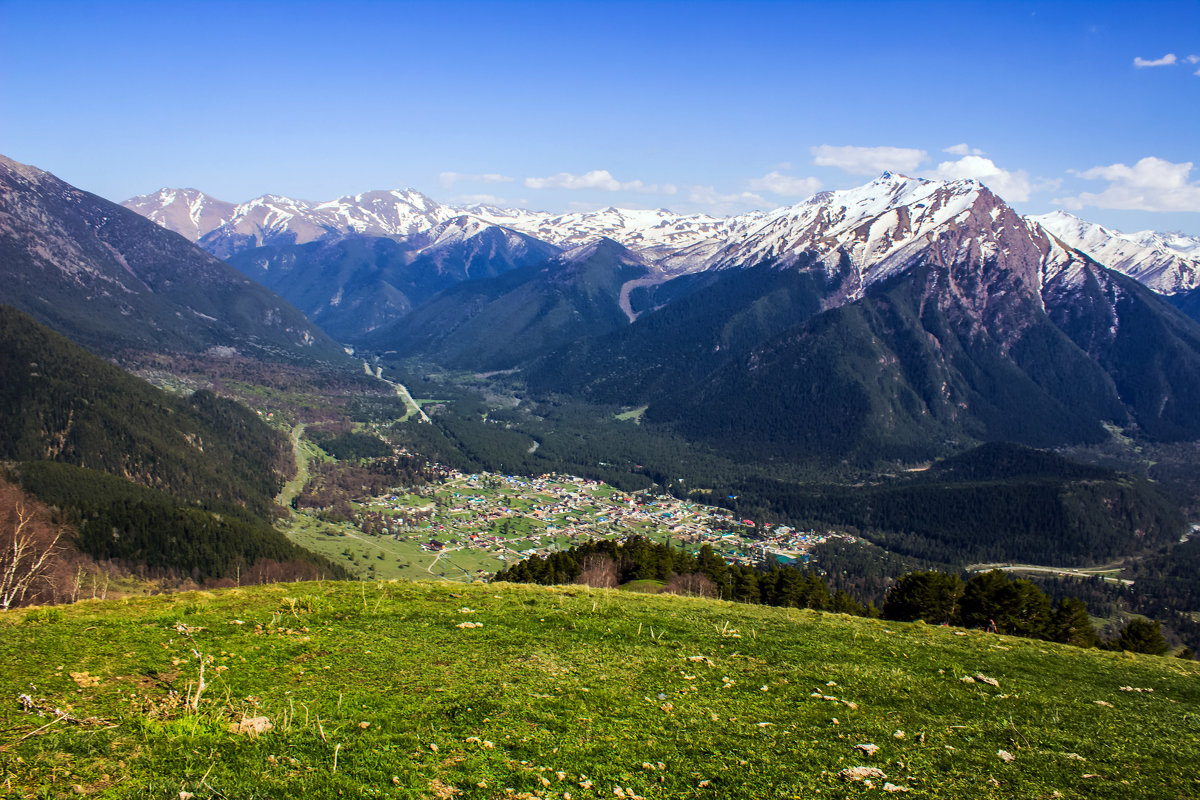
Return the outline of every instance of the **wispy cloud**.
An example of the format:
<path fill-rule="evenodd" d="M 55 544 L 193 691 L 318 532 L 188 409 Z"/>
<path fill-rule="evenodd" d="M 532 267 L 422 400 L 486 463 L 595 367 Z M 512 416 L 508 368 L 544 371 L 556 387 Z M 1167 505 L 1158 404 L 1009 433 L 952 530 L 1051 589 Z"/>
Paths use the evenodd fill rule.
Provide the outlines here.
<path fill-rule="evenodd" d="M 943 152 L 954 155 L 963 156 L 973 155 L 980 156 L 984 155 L 984 151 L 977 148 L 970 147 L 965 143 L 961 143 L 943 149 Z"/>
<path fill-rule="evenodd" d="M 439 173 L 439 182 L 443 188 L 451 189 L 456 182 L 488 183 L 489 184 L 514 182 L 515 178 L 494 173 L 484 174 L 471 174 L 448 171 Z"/>
<path fill-rule="evenodd" d="M 1136 68 L 1156 67 L 1174 65 L 1177 61 L 1177 56 L 1172 53 L 1168 53 L 1162 57 L 1157 59 L 1144 59 L 1140 57 L 1135 57 L 1133 63 Z"/>
<path fill-rule="evenodd" d="M 640 193 L 674 195 L 678 190 L 673 184 L 646 184 L 640 180 L 621 182 L 614 178 L 608 170 L 594 170 L 580 175 L 564 172 L 546 177 L 529 177 L 524 180 L 524 186 L 534 189 L 600 190 L 605 191 L 630 191 Z"/>
<path fill-rule="evenodd" d="M 990 159 L 976 155 L 968 155 L 955 161 L 943 161 L 927 176 L 942 180 L 976 179 L 983 183 L 998 195 L 1010 202 L 1022 202 L 1028 200 L 1031 193 L 1035 188 L 1029 174 L 1023 170 L 1010 171 L 999 167 Z"/>
<path fill-rule="evenodd" d="M 1115 209 L 1166 212 L 1200 212 L 1200 181 L 1188 181 L 1193 162 L 1174 163 L 1156 157 L 1145 157 L 1131 166 L 1120 163 L 1070 173 L 1084 179 L 1109 181 L 1109 185 L 1099 193 L 1084 193 L 1071 197 L 1059 198 L 1053 201 L 1075 211 L 1087 206 Z"/>
<path fill-rule="evenodd" d="M 777 171 L 773 171 L 762 177 L 749 180 L 747 185 L 749 189 L 758 192 L 766 191 L 780 196 L 801 197 L 806 197 L 818 192 L 823 185 L 819 179 L 811 177 L 798 177 L 785 175 Z"/>
<path fill-rule="evenodd" d="M 927 152 L 919 149 L 884 146 L 876 147 L 842 146 L 821 145 L 811 148 L 814 165 L 836 167 L 850 174 L 863 175 L 873 175 L 886 171 L 909 173 L 915 171 L 927 157 Z"/>
<path fill-rule="evenodd" d="M 744 210 L 750 208 L 769 208 L 773 205 L 760 195 L 748 191 L 731 193 L 720 193 L 712 186 L 698 186 L 693 186 L 689 194 L 689 201 L 703 206 L 715 213 L 722 213 L 734 210 Z"/>
<path fill-rule="evenodd" d="M 523 199 L 512 199 L 484 193 L 479 194 L 468 194 L 455 196 L 449 199 L 452 204 L 460 206 L 474 206 L 479 205 L 503 207 L 512 206 L 520 207 L 528 202 Z"/>

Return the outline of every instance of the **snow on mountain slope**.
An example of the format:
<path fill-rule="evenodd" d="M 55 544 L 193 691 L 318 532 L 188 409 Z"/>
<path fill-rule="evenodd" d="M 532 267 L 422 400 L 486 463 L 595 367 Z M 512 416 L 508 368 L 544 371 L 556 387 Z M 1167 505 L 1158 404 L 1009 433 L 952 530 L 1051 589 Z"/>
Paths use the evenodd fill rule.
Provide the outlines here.
<path fill-rule="evenodd" d="M 703 215 L 681 215 L 662 209 L 653 210 L 621 209 L 611 207 L 593 212 L 575 212 L 558 215 L 530 215 L 517 218 L 507 215 L 486 216 L 487 210 L 478 208 L 474 213 L 497 224 L 503 224 L 564 248 L 572 248 L 600 237 L 608 238 L 652 261 L 673 267 L 669 272 L 679 272 L 701 265 L 709 255 L 762 217 L 760 213 L 722 219 Z"/>
<path fill-rule="evenodd" d="M 418 249 L 447 247 L 446 237 L 474 237 L 490 226 L 500 229 L 492 236 L 497 241 L 523 234 L 565 250 L 602 238 L 613 240 L 644 258 L 662 279 L 689 272 L 771 263 L 783 267 L 819 260 L 828 277 L 851 269 L 859 290 L 898 271 L 932 242 L 934 232 L 962 216 L 978 199 L 984 185 L 972 180 L 940 182 L 887 173 L 857 189 L 823 192 L 797 205 L 725 218 L 650 210 L 608 208 L 597 211 L 556 214 L 482 205 L 457 207 L 441 204 L 414 190 L 373 191 L 317 203 L 268 194 L 242 204 L 225 203 L 195 190 L 169 189 L 127 200 L 123 205 L 189 238 L 220 257 L 267 244 L 298 244 L 355 234 L 409 239 Z M 1039 226 L 1069 246 L 1166 294 L 1200 287 L 1200 237 L 1153 233 L 1122 234 L 1062 212 L 1026 218 L 1028 226 Z"/>
<path fill-rule="evenodd" d="M 885 173 L 872 182 L 854 189 L 821 193 L 800 204 L 773 212 L 765 223 L 744 238 L 731 242 L 709 260 L 709 267 L 719 269 L 768 263 L 780 267 L 792 267 L 803 261 L 807 266 L 816 261 L 829 279 L 849 271 L 856 286 L 849 294 L 860 294 L 865 287 L 900 271 L 917 255 L 930 247 L 938 231 L 966 217 L 986 190 L 978 181 L 966 180 L 945 183 Z"/>
<path fill-rule="evenodd" d="M 299 244 L 351 234 L 382 236 L 409 236 L 424 232 L 459 215 L 459 211 L 442 205 L 415 190 L 374 191 L 323 202 L 313 202 L 267 194 L 241 204 L 223 203 L 193 190 L 165 190 L 124 201 L 123 205 L 201 244 L 204 248 L 223 258 L 249 248 L 275 244 Z"/>
<path fill-rule="evenodd" d="M 195 190 L 167 190 L 126 200 L 124 205 L 197 242 L 219 256 L 226 257 L 246 249 L 269 244 L 298 244 L 350 234 L 408 237 L 424 234 L 439 236 L 433 229 L 463 214 L 488 224 L 523 233 L 565 250 L 601 237 L 611 239 L 653 261 L 661 261 L 671 274 L 698 267 L 729 241 L 757 225 L 764 215 L 759 212 L 723 219 L 702 215 L 682 215 L 663 210 L 604 209 L 600 211 L 557 214 L 482 205 L 461 208 L 443 205 L 414 190 L 377 191 L 316 203 L 268 194 L 242 204 L 223 203 L 204 196 L 209 204 L 220 203 L 221 216 L 207 215 L 197 221 L 178 209 L 178 196 Z"/>
<path fill-rule="evenodd" d="M 195 243 L 205 234 L 229 221 L 234 214 L 235 204 L 219 200 L 195 189 L 176 189 L 164 188 L 152 194 L 138 196 L 125 201 L 121 205 L 136 212 L 167 229 L 182 235 Z"/>
<path fill-rule="evenodd" d="M 1180 234 L 1166 234 L 1149 231 L 1126 234 L 1080 219 L 1062 210 L 1046 214 L 1026 217 L 1041 226 L 1069 246 L 1077 249 L 1106 266 L 1128 275 L 1160 293 L 1172 294 L 1197 288 L 1200 284 L 1200 237 L 1191 237 Z"/>

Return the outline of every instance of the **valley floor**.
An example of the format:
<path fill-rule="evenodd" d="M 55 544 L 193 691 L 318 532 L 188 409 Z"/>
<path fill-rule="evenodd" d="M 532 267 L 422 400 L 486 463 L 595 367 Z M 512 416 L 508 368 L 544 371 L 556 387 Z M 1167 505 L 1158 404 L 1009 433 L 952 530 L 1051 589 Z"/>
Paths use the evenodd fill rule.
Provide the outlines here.
<path fill-rule="evenodd" d="M 623 539 L 635 534 L 658 542 L 671 542 L 695 552 L 707 544 L 732 563 L 757 564 L 769 553 L 784 562 L 803 561 L 812 547 L 840 534 L 832 531 L 799 531 L 783 525 L 761 530 L 732 517 L 726 510 L 667 497 L 648 497 L 625 493 L 595 481 L 560 475 L 539 478 L 453 473 L 446 482 L 420 494 L 388 494 L 356 505 L 359 513 L 382 516 L 387 523 L 385 534 L 369 535 L 352 524 L 323 521 L 316 513 L 296 512 L 286 524 L 286 534 L 296 543 L 328 557 L 365 578 L 442 579 L 460 581 L 480 580 L 510 564 L 533 555 L 543 556 L 595 539 Z"/>

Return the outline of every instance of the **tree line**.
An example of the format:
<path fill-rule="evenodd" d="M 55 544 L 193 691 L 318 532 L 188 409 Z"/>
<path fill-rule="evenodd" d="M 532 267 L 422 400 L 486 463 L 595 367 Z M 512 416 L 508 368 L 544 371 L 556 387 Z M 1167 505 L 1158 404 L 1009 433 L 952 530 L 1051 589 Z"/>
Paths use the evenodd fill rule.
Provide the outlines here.
<path fill-rule="evenodd" d="M 1030 580 L 1016 579 L 999 570 L 976 574 L 965 581 L 958 574 L 936 571 L 912 571 L 901 576 L 888 588 L 882 607 L 860 603 L 842 588 L 831 592 L 824 573 L 771 562 L 760 566 L 729 564 L 706 544 L 696 554 L 634 535 L 624 541 L 594 540 L 544 557 L 535 555 L 497 572 L 492 580 L 549 585 L 580 583 L 599 588 L 613 588 L 634 581 L 652 580 L 663 584 L 664 591 L 750 603 L 821 610 L 902 621 L 922 620 L 930 624 L 950 624 L 1083 647 L 1102 647 L 1164 655 L 1169 649 L 1158 622 L 1135 617 L 1109 642 L 1103 642 L 1092 624 L 1084 601 L 1065 596 L 1055 603 Z M 1180 655 L 1192 657 L 1186 649 Z"/>

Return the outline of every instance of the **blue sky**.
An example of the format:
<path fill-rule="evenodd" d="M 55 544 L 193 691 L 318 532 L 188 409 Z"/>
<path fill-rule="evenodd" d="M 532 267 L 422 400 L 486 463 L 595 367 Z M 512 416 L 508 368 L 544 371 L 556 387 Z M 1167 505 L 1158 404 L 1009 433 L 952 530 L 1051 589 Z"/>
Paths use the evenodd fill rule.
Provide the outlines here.
<path fill-rule="evenodd" d="M 1200 3 L 906 3 L 694 2 L 684 3 L 130 2 L 0 2 L 0 151 L 115 201 L 166 186 L 189 186 L 233 202 L 269 193 L 319 200 L 381 188 L 413 187 L 445 202 L 487 201 L 554 211 L 615 205 L 725 214 L 798 202 L 815 191 L 859 185 L 886 168 L 929 177 L 979 177 L 1024 213 L 1062 208 L 1123 230 L 1151 228 L 1200 234 Z"/>

